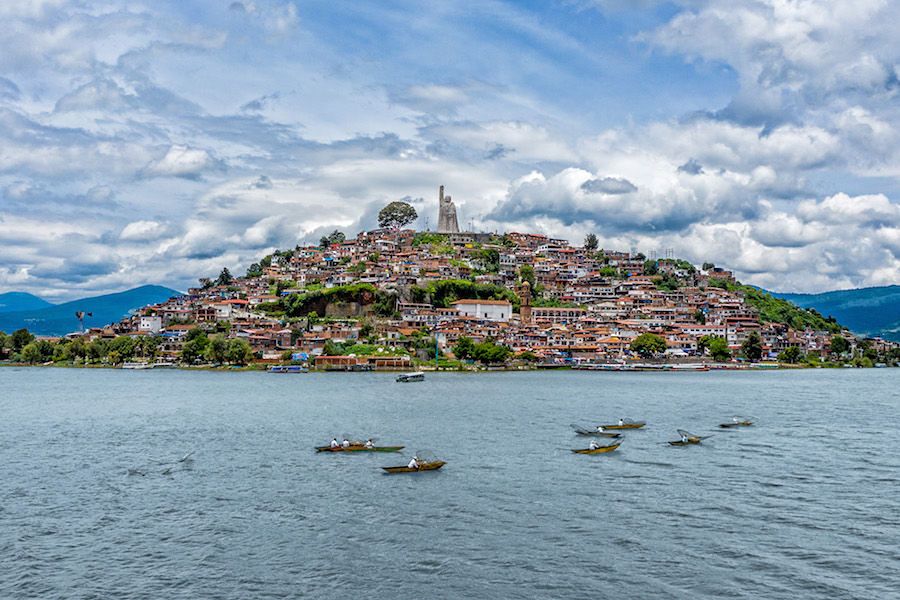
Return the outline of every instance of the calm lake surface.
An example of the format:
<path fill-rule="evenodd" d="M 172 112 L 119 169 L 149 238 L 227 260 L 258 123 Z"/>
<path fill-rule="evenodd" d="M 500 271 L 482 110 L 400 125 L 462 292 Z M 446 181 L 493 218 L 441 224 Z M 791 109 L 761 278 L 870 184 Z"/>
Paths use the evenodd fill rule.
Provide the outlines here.
<path fill-rule="evenodd" d="M 390 374 L 305 374 L 0 368 L 0 598 L 394 598 L 897 598 L 900 593 L 899 370 L 833 370 L 743 373 L 604 373 L 552 372 L 428 375 L 424 383 L 397 384 Z M 619 452 L 595 456 L 573 455 L 569 449 L 588 445 L 569 425 L 609 422 L 622 416 L 649 421 L 646 429 L 628 434 Z M 376 436 L 381 444 L 406 444 L 403 454 L 314 454 L 313 447 L 343 434 Z M 388 476 L 378 467 L 403 464 L 419 450 L 428 450 L 449 463 L 440 472 Z M 714 437 L 690 448 L 669 447 L 677 427 Z M 736 431 L 716 428 L 735 414 L 754 416 L 758 425 Z M 169 465 L 192 450 L 194 459 Z"/>

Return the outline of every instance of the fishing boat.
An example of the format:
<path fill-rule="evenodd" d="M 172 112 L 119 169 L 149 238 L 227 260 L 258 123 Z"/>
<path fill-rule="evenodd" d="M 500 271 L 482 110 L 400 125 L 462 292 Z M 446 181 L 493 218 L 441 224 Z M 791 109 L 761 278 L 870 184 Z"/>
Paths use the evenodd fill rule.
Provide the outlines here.
<path fill-rule="evenodd" d="M 427 471 L 438 470 L 446 464 L 444 461 L 436 460 L 438 461 L 423 462 L 416 468 L 411 468 L 407 466 L 383 467 L 381 468 L 389 474 L 412 473 L 423 471 Z"/>
<path fill-rule="evenodd" d="M 308 368 L 298 365 L 274 365 L 269 368 L 267 372 L 272 373 L 308 373 Z"/>
<path fill-rule="evenodd" d="M 425 376 L 424 372 L 413 372 L 399 375 L 396 379 L 397 382 L 414 382 L 423 381 Z"/>
<path fill-rule="evenodd" d="M 598 454 L 611 452 L 616 450 L 622 443 L 622 441 L 617 441 L 613 443 L 605 446 L 601 446 L 597 448 L 573 449 L 572 448 L 572 452 L 578 454 Z"/>
<path fill-rule="evenodd" d="M 326 446 L 316 447 L 316 452 L 398 452 L 405 448 L 402 446 L 377 446 L 367 447 L 363 444 L 352 444 L 348 447 L 339 446 L 333 448 L 330 446 Z"/>
<path fill-rule="evenodd" d="M 671 445 L 676 446 L 684 446 L 696 444 L 700 444 L 702 440 L 711 436 L 698 436 L 683 430 L 676 430 L 681 437 L 681 439 L 667 442 Z"/>
<path fill-rule="evenodd" d="M 753 421 L 749 419 L 745 418 L 737 417 L 733 417 L 731 422 L 722 423 L 718 426 L 721 428 L 729 428 L 747 426 L 753 426 Z"/>
<path fill-rule="evenodd" d="M 646 425 L 646 421 L 633 421 L 629 419 L 622 419 L 618 424 L 606 424 L 599 426 L 606 430 L 618 430 L 637 429 L 642 428 Z"/>
<path fill-rule="evenodd" d="M 590 436 L 612 438 L 617 438 L 621 437 L 621 433 L 603 431 L 596 428 L 594 429 L 586 428 L 573 424 L 572 426 L 577 435 L 586 436 Z"/>

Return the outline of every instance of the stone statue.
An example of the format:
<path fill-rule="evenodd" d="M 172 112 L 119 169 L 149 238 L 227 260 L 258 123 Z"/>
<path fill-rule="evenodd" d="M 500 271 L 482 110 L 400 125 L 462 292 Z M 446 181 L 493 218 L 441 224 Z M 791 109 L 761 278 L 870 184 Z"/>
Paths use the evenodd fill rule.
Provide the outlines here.
<path fill-rule="evenodd" d="M 458 233 L 459 229 L 457 217 L 456 208 L 452 201 L 451 196 L 444 196 L 444 185 L 439 187 L 439 213 L 437 229 L 438 233 Z"/>

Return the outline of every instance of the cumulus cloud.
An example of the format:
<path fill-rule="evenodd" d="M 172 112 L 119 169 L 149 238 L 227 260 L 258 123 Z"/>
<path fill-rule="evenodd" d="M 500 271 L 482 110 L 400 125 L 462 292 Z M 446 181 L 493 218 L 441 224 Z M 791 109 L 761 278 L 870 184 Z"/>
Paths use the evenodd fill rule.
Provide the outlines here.
<path fill-rule="evenodd" d="M 199 179 L 205 171 L 216 168 L 223 168 L 222 163 L 213 158 L 207 150 L 180 145 L 172 145 L 163 157 L 149 165 L 145 171 L 152 176 L 177 177 L 189 179 Z"/>
<path fill-rule="evenodd" d="M 631 193 L 637 191 L 637 187 L 627 179 L 611 177 L 605 177 L 597 179 L 591 179 L 583 183 L 580 187 L 585 191 L 591 193 L 597 193 L 614 195 Z"/>
<path fill-rule="evenodd" d="M 0 273 L 0 289 L 22 289 L 61 296 L 118 289 L 147 281 L 185 288 L 198 276 L 248 264 L 272 249 L 314 240 L 337 227 L 348 233 L 375 225 L 378 209 L 390 200 L 412 197 L 422 227 L 436 223 L 436 187 L 443 183 L 456 200 L 461 220 L 489 230 L 536 230 L 577 241 L 593 231 L 607 248 L 673 249 L 688 259 L 726 265 L 753 283 L 783 289 L 813 290 L 900 281 L 900 218 L 896 194 L 900 168 L 899 46 L 894 42 L 898 4 L 874 0 L 785 3 L 776 0 L 676 1 L 665 11 L 640 12 L 658 2 L 593 1 L 608 19 L 648 24 L 634 39 L 649 64 L 666 54 L 687 60 L 697 78 L 734 78 L 714 99 L 686 98 L 692 112 L 655 112 L 648 118 L 575 91 L 582 82 L 614 73 L 622 56 L 593 56 L 594 40 L 519 8 L 503 12 L 509 19 L 479 30 L 463 14 L 422 5 L 415 21 L 390 7 L 351 11 L 360 28 L 338 32 L 323 18 L 306 24 L 292 2 L 280 0 L 231 1 L 227 15 L 192 23 L 166 4 L 137 0 L 122 10 L 50 0 L 41 2 L 3 2 L 0 11 L 6 22 L 0 38 Z M 374 61 L 371 41 L 401 29 L 434 42 L 412 54 L 385 41 Z M 578 17 L 591 2 L 558 5 Z M 441 64 L 449 47 L 466 58 Z M 365 44 L 351 32 L 368 31 Z"/>

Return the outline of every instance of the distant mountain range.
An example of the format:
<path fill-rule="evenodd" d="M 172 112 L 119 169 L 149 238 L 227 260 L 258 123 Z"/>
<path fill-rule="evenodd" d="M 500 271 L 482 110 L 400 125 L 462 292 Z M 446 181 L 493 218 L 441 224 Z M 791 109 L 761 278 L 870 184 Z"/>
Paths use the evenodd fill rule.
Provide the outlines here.
<path fill-rule="evenodd" d="M 0 313 L 36 310 L 52 306 L 52 304 L 32 294 L 21 292 L 7 292 L 0 295 Z"/>
<path fill-rule="evenodd" d="M 178 291 L 162 286 L 146 285 L 122 292 L 86 298 L 55 305 L 49 303 L 31 294 L 12 292 L 0 295 L 0 304 L 10 308 L 0 308 L 0 331 L 11 332 L 24 327 L 35 334 L 52 336 L 63 335 L 78 330 L 79 325 L 75 314 L 77 310 L 93 314 L 89 317 L 85 315 L 85 328 L 102 326 L 118 321 L 133 311 L 148 305 L 162 302 L 173 296 L 181 295 Z"/>
<path fill-rule="evenodd" d="M 833 316 L 838 322 L 847 327 L 856 334 L 900 341 L 900 285 L 835 291 L 816 294 L 799 294 L 770 292 L 773 296 L 787 300 L 804 308 L 813 308 L 825 316 Z"/>

